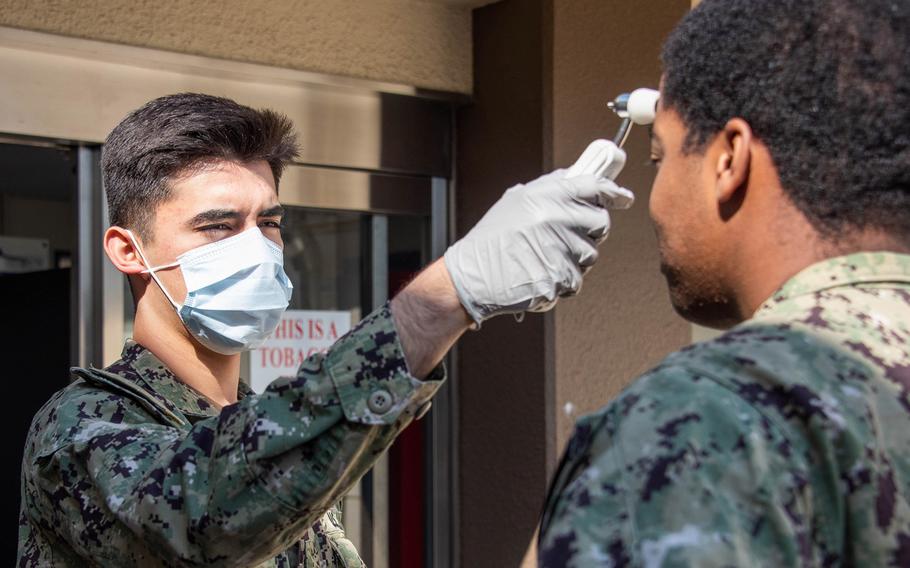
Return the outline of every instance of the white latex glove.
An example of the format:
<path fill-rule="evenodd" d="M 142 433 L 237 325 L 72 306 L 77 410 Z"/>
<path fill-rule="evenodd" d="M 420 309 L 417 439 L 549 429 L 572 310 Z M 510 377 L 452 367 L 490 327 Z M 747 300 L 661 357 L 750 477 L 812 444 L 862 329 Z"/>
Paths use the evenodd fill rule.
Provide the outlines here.
<path fill-rule="evenodd" d="M 478 326 L 485 320 L 499 314 L 549 310 L 560 296 L 574 295 L 581 289 L 583 275 L 598 259 L 597 245 L 607 237 L 611 224 L 608 208 L 626 209 L 633 204 L 635 195 L 606 178 L 584 175 L 567 179 L 565 170 L 557 170 L 532 182 L 510 188 L 465 237 L 453 244 L 445 254 L 444 259 L 462 305 Z M 618 167 L 609 173 L 614 177 L 620 172 Z"/>

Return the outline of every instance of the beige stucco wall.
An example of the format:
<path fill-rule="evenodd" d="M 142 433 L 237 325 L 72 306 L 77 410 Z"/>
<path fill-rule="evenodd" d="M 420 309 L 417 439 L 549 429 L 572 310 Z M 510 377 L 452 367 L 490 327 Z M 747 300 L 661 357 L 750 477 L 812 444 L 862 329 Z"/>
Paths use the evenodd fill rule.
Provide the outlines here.
<path fill-rule="evenodd" d="M 629 382 L 671 352 L 690 341 L 691 327 L 674 313 L 669 301 L 665 282 L 660 272 L 654 231 L 648 215 L 648 198 L 654 172 L 648 164 L 649 144 L 646 128 L 634 127 L 626 147 L 629 162 L 617 182 L 633 190 L 638 200 L 631 210 L 613 213 L 614 227 L 608 240 L 601 247 L 601 260 L 586 277 L 581 295 L 558 305 L 555 313 L 556 439 L 559 454 L 577 418 L 600 407 L 616 396 Z M 690 7 L 690 0 L 663 0 L 659 2 L 605 2 L 601 0 L 577 0 L 554 3 L 553 60 L 553 155 L 556 166 L 570 165 L 593 138 L 612 138 L 620 121 L 606 108 L 606 102 L 621 93 L 643 86 L 657 87 L 660 74 L 659 53 L 663 39 Z"/>
<path fill-rule="evenodd" d="M 267 3 L 242 0 L 191 2 L 181 0 L 6 0 L 0 3 L 0 25 L 124 44 L 410 85 L 430 89 L 469 93 L 472 80 L 471 5 L 483 2 L 404 0 L 271 0 Z"/>

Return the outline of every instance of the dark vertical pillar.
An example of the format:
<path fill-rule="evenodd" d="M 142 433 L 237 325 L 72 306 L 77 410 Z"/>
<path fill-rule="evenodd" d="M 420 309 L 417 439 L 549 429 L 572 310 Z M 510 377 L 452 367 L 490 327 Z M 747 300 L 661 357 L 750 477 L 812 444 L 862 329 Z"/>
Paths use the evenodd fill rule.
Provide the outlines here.
<path fill-rule="evenodd" d="M 547 338 L 552 316 L 531 315 L 521 324 L 506 316 L 487 322 L 481 331 L 469 334 L 460 342 L 458 355 L 460 548 L 461 566 L 518 566 L 533 537 L 546 488 L 552 421 L 548 400 L 552 398 L 552 371 Z M 547 167 L 545 129 L 549 128 L 545 62 L 549 39 L 546 0 L 506 0 L 474 11 L 474 102 L 459 110 L 457 118 L 457 228 L 460 237 L 470 228 L 509 186 L 538 177 Z"/>

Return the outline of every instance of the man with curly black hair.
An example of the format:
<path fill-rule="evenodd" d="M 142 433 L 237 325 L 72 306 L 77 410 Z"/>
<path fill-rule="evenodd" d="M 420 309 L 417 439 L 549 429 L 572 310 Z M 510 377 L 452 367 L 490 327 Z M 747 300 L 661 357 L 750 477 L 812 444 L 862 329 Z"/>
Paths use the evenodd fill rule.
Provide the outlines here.
<path fill-rule="evenodd" d="M 663 51 L 664 73 L 651 150 L 658 167 L 650 202 L 671 299 L 678 312 L 691 321 L 729 331 L 717 339 L 681 350 L 632 384 L 616 401 L 579 422 L 553 483 L 543 517 L 540 541 L 541 566 L 703 565 L 810 566 L 855 565 L 910 565 L 910 236 L 910 3 L 893 0 L 706 0 L 675 29 Z"/>

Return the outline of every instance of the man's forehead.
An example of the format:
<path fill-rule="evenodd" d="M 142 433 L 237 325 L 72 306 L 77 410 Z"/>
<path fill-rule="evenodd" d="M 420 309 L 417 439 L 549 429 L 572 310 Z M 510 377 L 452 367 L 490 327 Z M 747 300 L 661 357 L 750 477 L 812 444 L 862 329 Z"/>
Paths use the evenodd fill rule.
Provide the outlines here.
<path fill-rule="evenodd" d="M 659 144 L 662 139 L 664 116 L 665 113 L 658 102 L 658 107 L 655 114 L 655 121 L 648 127 L 649 135 L 651 141 Z"/>
<path fill-rule="evenodd" d="M 182 218 L 194 218 L 212 211 L 231 211 L 258 214 L 262 211 L 279 206 L 279 200 L 271 171 L 267 163 L 263 161 L 265 168 L 223 161 L 219 164 L 210 164 L 203 168 L 197 168 L 169 181 L 168 198 L 159 205 L 174 214 L 178 214 Z"/>
<path fill-rule="evenodd" d="M 675 140 L 686 137 L 689 130 L 676 108 L 671 106 L 669 107 L 663 104 L 663 97 L 656 108 L 655 119 L 651 127 L 652 135 L 652 140 L 665 143 L 669 140 Z"/>
<path fill-rule="evenodd" d="M 275 184 L 274 174 L 267 160 L 257 160 L 245 162 L 220 158 L 209 158 L 200 160 L 171 175 L 169 179 L 173 184 L 188 181 L 198 177 L 229 176 L 236 176 L 247 177 L 251 175 L 260 178 L 274 188 Z"/>
<path fill-rule="evenodd" d="M 268 163 L 264 161 L 244 163 L 224 160 L 206 162 L 184 170 L 169 180 L 171 188 L 190 188 L 197 190 L 210 188 L 215 192 L 222 190 L 228 190 L 234 192 L 248 188 L 253 191 L 269 190 L 277 195 L 276 186 L 274 176 Z"/>

